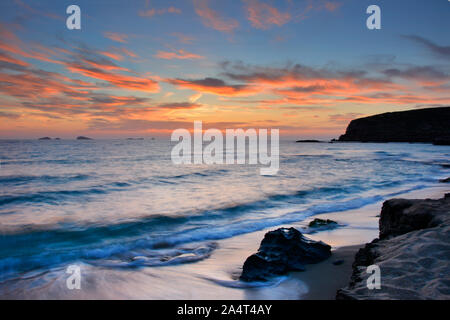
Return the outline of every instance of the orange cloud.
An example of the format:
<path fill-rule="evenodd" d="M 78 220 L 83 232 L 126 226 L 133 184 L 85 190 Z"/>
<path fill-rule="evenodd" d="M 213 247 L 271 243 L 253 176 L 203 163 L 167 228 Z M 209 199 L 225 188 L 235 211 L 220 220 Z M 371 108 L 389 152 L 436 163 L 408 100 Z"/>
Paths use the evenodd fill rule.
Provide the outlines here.
<path fill-rule="evenodd" d="M 119 50 L 125 54 L 133 58 L 137 58 L 138 56 L 137 54 L 125 48 L 120 48 Z"/>
<path fill-rule="evenodd" d="M 253 27 L 260 29 L 269 29 L 273 25 L 281 26 L 287 23 L 291 20 L 291 16 L 288 12 L 282 13 L 278 9 L 267 4 L 256 0 L 247 0 L 247 16 Z"/>
<path fill-rule="evenodd" d="M 105 81 L 110 83 L 118 87 L 133 90 L 137 90 L 149 92 L 159 92 L 159 86 L 157 82 L 153 80 L 132 76 L 128 76 L 116 73 L 106 72 L 95 67 L 91 68 L 75 63 L 66 63 L 66 68 L 72 72 L 81 74 L 88 77 L 97 79 Z"/>
<path fill-rule="evenodd" d="M 342 3 L 330 1 L 327 1 L 324 5 L 325 9 L 329 11 L 334 11 L 338 9 L 342 4 Z"/>
<path fill-rule="evenodd" d="M 119 42 L 122 43 L 126 43 L 127 41 L 128 35 L 119 33 L 109 32 L 105 32 L 104 35 L 107 38 L 113 41 Z"/>
<path fill-rule="evenodd" d="M 155 57 L 161 59 L 169 59 L 167 60 L 176 59 L 183 59 L 181 60 L 188 59 L 202 59 L 205 57 L 196 54 L 190 53 L 186 51 L 182 50 L 178 50 L 177 52 L 158 51 Z"/>
<path fill-rule="evenodd" d="M 99 53 L 105 56 L 115 60 L 119 61 L 123 60 L 123 58 L 120 54 L 112 53 L 113 52 L 100 51 Z"/>
<path fill-rule="evenodd" d="M 239 26 L 238 20 L 233 19 L 228 19 L 221 16 L 218 12 L 211 9 L 208 5 L 209 1 L 207 0 L 194 0 L 195 11 L 197 15 L 201 17 L 204 24 L 206 26 L 222 32 L 230 33 Z"/>
<path fill-rule="evenodd" d="M 29 63 L 26 62 L 12 57 L 9 55 L 5 53 L 0 52 L 0 61 L 2 61 L 18 65 L 23 66 L 29 66 Z"/>

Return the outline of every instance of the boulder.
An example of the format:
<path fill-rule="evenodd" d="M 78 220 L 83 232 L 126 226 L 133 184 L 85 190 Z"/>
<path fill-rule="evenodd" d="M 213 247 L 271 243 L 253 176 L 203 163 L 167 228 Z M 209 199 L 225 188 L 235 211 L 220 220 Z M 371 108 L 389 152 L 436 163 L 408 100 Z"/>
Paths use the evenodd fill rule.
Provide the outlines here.
<path fill-rule="evenodd" d="M 331 254 L 331 247 L 323 242 L 314 241 L 305 237 L 296 228 L 281 228 L 267 233 L 261 243 L 258 252 L 247 258 L 243 266 L 243 270 L 240 279 L 243 281 L 268 281 L 271 277 L 282 275 L 290 271 L 304 271 L 306 264 L 317 263 L 328 258 Z"/>
<path fill-rule="evenodd" d="M 379 221 L 379 238 L 383 239 L 401 235 L 411 231 L 434 227 L 440 223 L 442 215 L 441 209 L 440 207 L 441 203 L 430 199 L 422 200 L 398 199 L 391 199 L 384 202 L 382 208 Z"/>

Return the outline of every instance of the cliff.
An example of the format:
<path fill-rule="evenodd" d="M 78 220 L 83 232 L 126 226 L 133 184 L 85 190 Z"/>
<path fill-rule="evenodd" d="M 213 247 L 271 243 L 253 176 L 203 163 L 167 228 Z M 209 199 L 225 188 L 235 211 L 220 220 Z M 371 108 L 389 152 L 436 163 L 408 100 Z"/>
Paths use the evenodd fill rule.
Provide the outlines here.
<path fill-rule="evenodd" d="M 397 112 L 391 112 L 352 120 L 348 126 L 345 134 L 340 136 L 339 141 L 378 142 L 419 142 L 441 144 L 448 144 L 450 140 L 450 107 L 441 107 L 439 108 L 430 108 Z"/>

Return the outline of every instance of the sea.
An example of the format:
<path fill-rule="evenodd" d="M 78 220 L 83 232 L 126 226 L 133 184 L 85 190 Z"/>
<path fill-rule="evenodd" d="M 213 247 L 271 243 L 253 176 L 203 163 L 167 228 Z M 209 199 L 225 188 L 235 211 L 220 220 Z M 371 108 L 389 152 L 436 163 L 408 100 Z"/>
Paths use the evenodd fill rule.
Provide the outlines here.
<path fill-rule="evenodd" d="M 85 297 L 145 297 L 170 298 L 185 297 L 176 289 L 190 287 L 190 297 L 197 297 L 194 290 L 203 290 L 202 284 L 196 287 L 194 277 L 186 280 L 186 271 L 195 270 L 195 275 L 202 274 L 202 268 L 196 269 L 202 261 L 208 261 L 226 240 L 260 231 L 297 223 L 325 213 L 347 212 L 416 190 L 442 185 L 438 180 L 450 176 L 450 147 L 427 144 L 393 143 L 297 143 L 287 140 L 280 141 L 280 169 L 276 175 L 260 176 L 261 165 L 238 164 L 208 165 L 174 165 L 170 159 L 174 143 L 166 139 L 118 140 L 0 140 L 0 297 L 19 297 L 50 298 L 68 297 L 63 293 L 68 266 L 79 265 L 90 274 L 84 278 Z M 240 285 L 233 286 L 239 270 L 231 270 L 227 286 L 241 291 Z M 147 289 L 138 286 L 147 275 L 161 285 L 152 286 L 150 280 Z M 175 278 L 180 284 L 172 284 Z M 166 277 L 169 269 L 172 276 Z"/>

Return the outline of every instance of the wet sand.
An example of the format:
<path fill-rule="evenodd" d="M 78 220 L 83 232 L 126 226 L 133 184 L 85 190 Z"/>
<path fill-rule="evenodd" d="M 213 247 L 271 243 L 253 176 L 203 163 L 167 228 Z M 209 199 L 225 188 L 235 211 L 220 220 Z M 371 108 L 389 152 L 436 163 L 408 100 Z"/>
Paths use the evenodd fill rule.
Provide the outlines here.
<path fill-rule="evenodd" d="M 291 276 L 302 281 L 308 286 L 309 291 L 301 297 L 301 299 L 310 300 L 331 300 L 335 299 L 337 290 L 347 285 L 350 279 L 352 271 L 352 264 L 356 253 L 364 244 L 359 245 L 349 246 L 339 248 L 333 251 L 330 258 L 320 263 L 313 266 L 308 266 L 307 271 L 295 273 Z M 342 261 L 342 263 L 338 265 L 332 264 L 337 261 Z"/>

